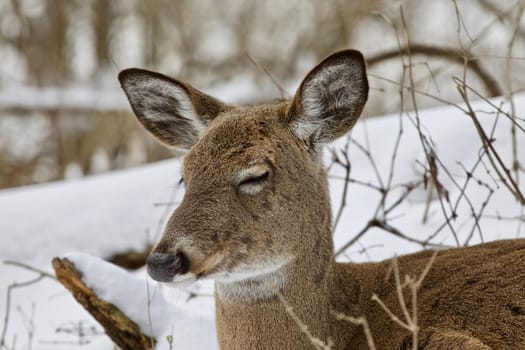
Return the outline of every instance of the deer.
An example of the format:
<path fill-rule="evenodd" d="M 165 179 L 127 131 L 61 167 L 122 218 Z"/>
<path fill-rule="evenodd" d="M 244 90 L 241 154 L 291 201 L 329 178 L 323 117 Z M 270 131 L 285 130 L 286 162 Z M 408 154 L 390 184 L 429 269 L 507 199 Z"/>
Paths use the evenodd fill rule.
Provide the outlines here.
<path fill-rule="evenodd" d="M 323 146 L 348 133 L 360 116 L 368 97 L 369 88 L 364 57 L 358 50 L 344 50 L 330 55 L 308 73 L 290 100 L 247 106 L 238 106 L 221 102 L 187 83 L 158 73 L 136 68 L 120 71 L 119 80 L 135 115 L 142 126 L 164 144 L 184 151 L 181 172 L 185 186 L 185 196 L 167 221 L 164 232 L 147 259 L 147 270 L 152 279 L 174 286 L 187 284 L 200 279 L 214 279 L 217 337 L 221 349 L 368 349 L 370 344 L 362 325 L 350 323 L 336 315 L 365 318 L 376 349 L 414 349 L 468 349 L 525 349 L 525 239 L 503 240 L 472 246 L 435 251 L 427 250 L 395 258 L 401 276 L 419 276 L 434 258 L 417 293 L 417 306 L 406 300 L 408 308 L 417 307 L 417 335 L 392 321 L 378 302 L 371 299 L 374 294 L 395 315 L 403 315 L 390 259 L 380 262 L 358 263 L 335 261 L 332 234 L 332 217 L 326 171 L 321 161 Z"/>

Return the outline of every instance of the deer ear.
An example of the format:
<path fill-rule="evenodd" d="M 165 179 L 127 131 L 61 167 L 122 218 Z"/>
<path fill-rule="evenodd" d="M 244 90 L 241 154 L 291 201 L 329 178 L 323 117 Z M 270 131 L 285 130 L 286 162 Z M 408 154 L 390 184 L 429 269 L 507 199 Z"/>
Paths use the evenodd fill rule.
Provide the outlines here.
<path fill-rule="evenodd" d="M 287 114 L 287 119 L 295 135 L 308 143 L 311 148 L 315 149 L 317 145 L 329 142 L 349 131 L 354 125 L 361 113 L 368 96 L 368 85 L 365 62 L 361 53 L 354 50 L 344 50 L 331 55 L 310 71 L 301 84 L 292 101 Z"/>
<path fill-rule="evenodd" d="M 135 68 L 121 71 L 118 78 L 136 116 L 142 125 L 159 140 L 168 145 L 184 149 L 188 149 L 197 141 L 200 134 L 207 125 L 209 121 L 230 107 L 185 83 L 154 72 Z"/>

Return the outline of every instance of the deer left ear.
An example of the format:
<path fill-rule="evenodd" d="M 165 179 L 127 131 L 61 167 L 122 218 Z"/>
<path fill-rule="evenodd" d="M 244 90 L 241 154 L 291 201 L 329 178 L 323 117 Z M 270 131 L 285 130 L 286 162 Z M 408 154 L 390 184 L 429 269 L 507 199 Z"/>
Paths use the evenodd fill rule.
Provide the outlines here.
<path fill-rule="evenodd" d="M 157 73 L 141 69 L 132 68 L 122 71 L 119 75 L 119 80 L 134 112 L 140 123 L 155 137 L 165 144 L 187 150 L 195 144 L 210 120 L 214 119 L 217 115 L 232 108 L 232 107 L 221 102 L 205 94 L 188 84 Z"/>
<path fill-rule="evenodd" d="M 367 100 L 369 88 L 366 73 L 366 65 L 362 54 L 354 50 L 344 50 L 331 55 L 310 71 L 301 84 L 292 101 L 287 114 L 287 119 L 295 135 L 308 143 L 314 150 L 317 145 L 327 143 L 348 132 L 354 125 L 360 115 Z"/>

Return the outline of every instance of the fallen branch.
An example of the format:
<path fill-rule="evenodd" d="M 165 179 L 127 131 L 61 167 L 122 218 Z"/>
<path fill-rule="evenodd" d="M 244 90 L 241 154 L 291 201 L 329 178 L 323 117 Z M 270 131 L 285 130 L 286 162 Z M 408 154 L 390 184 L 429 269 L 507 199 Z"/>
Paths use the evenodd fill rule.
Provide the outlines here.
<path fill-rule="evenodd" d="M 68 259 L 54 258 L 52 263 L 58 281 L 66 287 L 80 304 L 97 320 L 104 329 L 106 333 L 115 343 L 120 348 L 124 350 L 145 349 L 152 349 L 155 343 L 154 339 L 142 333 L 139 326 L 114 305 L 100 299 L 93 290 L 86 286 L 82 279 L 82 275 Z"/>

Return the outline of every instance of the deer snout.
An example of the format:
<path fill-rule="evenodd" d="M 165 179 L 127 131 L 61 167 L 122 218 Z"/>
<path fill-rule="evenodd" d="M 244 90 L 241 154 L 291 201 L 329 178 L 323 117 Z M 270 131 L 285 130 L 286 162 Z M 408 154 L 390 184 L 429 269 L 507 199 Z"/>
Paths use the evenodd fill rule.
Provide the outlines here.
<path fill-rule="evenodd" d="M 183 253 L 179 252 L 175 254 L 167 253 L 152 252 L 147 259 L 147 270 L 149 275 L 155 280 L 161 282 L 169 282 L 173 280 L 175 276 L 187 273 L 189 269 L 189 264 L 188 260 Z"/>

